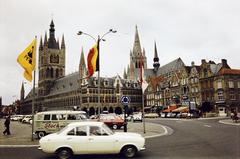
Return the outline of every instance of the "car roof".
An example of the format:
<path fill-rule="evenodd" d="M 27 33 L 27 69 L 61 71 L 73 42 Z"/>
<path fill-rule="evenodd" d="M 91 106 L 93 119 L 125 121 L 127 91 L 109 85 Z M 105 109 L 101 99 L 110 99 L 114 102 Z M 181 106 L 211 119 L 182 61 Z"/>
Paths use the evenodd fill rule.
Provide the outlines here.
<path fill-rule="evenodd" d="M 38 115 L 43 114 L 73 114 L 86 113 L 85 111 L 80 111 L 66 110 L 55 110 L 51 111 L 46 111 L 37 113 Z"/>
<path fill-rule="evenodd" d="M 79 122 L 73 122 L 68 125 L 68 126 L 72 127 L 79 126 L 102 126 L 103 122 L 93 121 L 81 121 Z"/>

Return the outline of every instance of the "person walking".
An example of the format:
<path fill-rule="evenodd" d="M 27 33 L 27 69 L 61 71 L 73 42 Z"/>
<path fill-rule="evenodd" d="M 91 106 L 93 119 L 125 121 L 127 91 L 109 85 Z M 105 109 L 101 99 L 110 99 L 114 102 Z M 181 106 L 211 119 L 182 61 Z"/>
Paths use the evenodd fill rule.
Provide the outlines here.
<path fill-rule="evenodd" d="M 7 116 L 5 122 L 4 121 L 5 129 L 3 133 L 5 136 L 5 134 L 10 135 L 11 134 L 10 131 L 9 126 L 10 128 L 10 116 L 11 115 Z"/>

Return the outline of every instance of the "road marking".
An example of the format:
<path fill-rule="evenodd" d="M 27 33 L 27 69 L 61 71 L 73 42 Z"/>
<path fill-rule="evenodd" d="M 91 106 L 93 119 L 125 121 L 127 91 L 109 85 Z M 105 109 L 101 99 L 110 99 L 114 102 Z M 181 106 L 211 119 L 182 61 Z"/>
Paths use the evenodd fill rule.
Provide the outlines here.
<path fill-rule="evenodd" d="M 209 127 L 209 128 L 213 126 L 208 125 L 204 125 L 205 127 Z"/>
<path fill-rule="evenodd" d="M 29 147 L 39 147 L 39 145 L 0 145 L 0 148 L 16 148 Z"/>

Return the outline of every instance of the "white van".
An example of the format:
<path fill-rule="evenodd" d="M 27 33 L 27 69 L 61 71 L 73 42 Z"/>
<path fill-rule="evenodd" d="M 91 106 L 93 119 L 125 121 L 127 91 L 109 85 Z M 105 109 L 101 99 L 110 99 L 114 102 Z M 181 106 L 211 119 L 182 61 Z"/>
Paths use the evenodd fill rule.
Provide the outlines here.
<path fill-rule="evenodd" d="M 47 134 L 53 133 L 58 131 L 70 123 L 73 122 L 86 120 L 87 119 L 87 115 L 85 111 L 80 111 L 64 110 L 61 110 L 57 111 L 50 111 L 40 112 L 34 115 L 34 126 L 33 130 L 34 134 L 36 134 L 39 139 Z"/>

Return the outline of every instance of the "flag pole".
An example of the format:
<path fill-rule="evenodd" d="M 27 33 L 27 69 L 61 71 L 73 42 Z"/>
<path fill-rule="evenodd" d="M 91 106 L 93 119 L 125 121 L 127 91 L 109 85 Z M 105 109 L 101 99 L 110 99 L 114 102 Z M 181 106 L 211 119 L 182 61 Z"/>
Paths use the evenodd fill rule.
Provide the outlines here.
<path fill-rule="evenodd" d="M 31 141 L 33 141 L 34 140 L 33 135 L 34 131 L 33 133 L 34 125 L 34 113 L 35 109 L 34 111 L 35 103 L 35 73 L 36 75 L 35 71 L 35 67 L 37 66 L 34 67 L 33 76 L 33 88 L 32 103 L 32 126 Z M 34 49 L 35 49 L 34 53 L 35 52 L 34 58 L 34 62 L 36 62 L 36 45 Z M 37 36 L 35 36 L 35 39 L 37 39 Z M 36 63 L 34 64 L 36 65 Z"/>
<path fill-rule="evenodd" d="M 100 109 L 101 105 L 100 107 L 100 45 L 99 47 L 100 41 L 100 36 L 98 35 L 97 45 L 98 55 L 98 70 L 99 68 L 98 73 L 98 115 L 100 120 L 100 111 L 101 113 Z"/>
<path fill-rule="evenodd" d="M 35 69 L 34 71 L 33 84 L 33 90 L 32 103 L 32 128 L 31 141 L 35 140 L 33 139 L 33 135 L 34 131 L 33 133 L 34 125 L 34 113 L 35 99 Z"/>
<path fill-rule="evenodd" d="M 143 133 L 145 134 L 146 133 L 145 122 L 145 112 L 144 99 L 144 95 L 143 86 L 142 89 L 142 105 L 143 115 L 142 113 L 143 117 Z M 142 84 L 141 85 L 142 87 Z"/>

